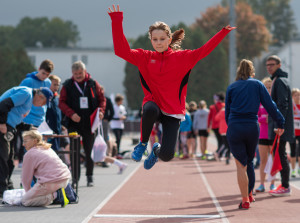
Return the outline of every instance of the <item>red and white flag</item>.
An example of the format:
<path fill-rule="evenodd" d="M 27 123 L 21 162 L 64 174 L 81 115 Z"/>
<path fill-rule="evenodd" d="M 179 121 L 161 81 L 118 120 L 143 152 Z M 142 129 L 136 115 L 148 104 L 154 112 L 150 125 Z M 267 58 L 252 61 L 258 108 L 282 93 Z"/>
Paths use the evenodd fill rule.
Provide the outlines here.
<path fill-rule="evenodd" d="M 97 108 L 90 116 L 91 128 L 91 132 L 94 133 L 97 129 L 99 126 L 101 122 L 100 118 L 99 117 L 100 108 Z"/>

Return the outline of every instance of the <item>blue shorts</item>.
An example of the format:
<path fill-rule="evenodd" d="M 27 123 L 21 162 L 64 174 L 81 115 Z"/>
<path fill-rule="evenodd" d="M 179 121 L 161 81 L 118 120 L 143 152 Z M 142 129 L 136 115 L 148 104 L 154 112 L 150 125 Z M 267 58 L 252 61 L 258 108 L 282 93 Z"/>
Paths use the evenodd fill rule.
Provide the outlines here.
<path fill-rule="evenodd" d="M 253 161 L 255 154 L 256 148 L 258 143 L 259 135 L 259 127 L 258 123 L 232 123 L 228 125 L 227 136 L 226 134 L 227 138 L 229 144 L 230 150 L 233 155 L 242 165 L 246 166 L 248 163 Z"/>

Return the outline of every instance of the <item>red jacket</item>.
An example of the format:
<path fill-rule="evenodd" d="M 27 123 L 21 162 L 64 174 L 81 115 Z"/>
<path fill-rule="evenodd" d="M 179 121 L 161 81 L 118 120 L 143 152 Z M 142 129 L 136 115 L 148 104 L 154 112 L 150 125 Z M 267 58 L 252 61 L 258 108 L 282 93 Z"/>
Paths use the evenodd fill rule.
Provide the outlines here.
<path fill-rule="evenodd" d="M 223 108 L 216 114 L 215 119 L 216 120 L 214 121 L 219 122 L 219 133 L 222 135 L 226 135 L 227 129 L 228 128 L 225 118 L 225 108 Z"/>
<path fill-rule="evenodd" d="M 208 55 L 221 41 L 230 31 L 223 28 L 220 32 L 219 32 L 204 45 L 202 47 L 195 50 L 185 50 L 175 51 L 170 48 L 164 52 L 160 53 L 159 52 L 140 49 L 131 49 L 124 35 L 122 26 L 123 14 L 122 12 L 109 13 L 112 20 L 112 30 L 115 54 L 120 57 L 138 67 L 140 74 L 140 78 L 144 94 L 143 104 L 149 101 L 154 101 L 159 107 L 163 111 L 169 114 L 185 114 L 185 102 L 187 90 L 187 84 L 190 72 L 197 62 Z"/>
<path fill-rule="evenodd" d="M 219 102 L 215 103 L 215 104 L 210 106 L 209 109 L 210 110 L 208 120 L 208 127 L 214 129 L 220 128 L 219 127 L 219 121 L 215 120 L 215 117 L 218 112 L 225 106 L 225 103 Z"/>

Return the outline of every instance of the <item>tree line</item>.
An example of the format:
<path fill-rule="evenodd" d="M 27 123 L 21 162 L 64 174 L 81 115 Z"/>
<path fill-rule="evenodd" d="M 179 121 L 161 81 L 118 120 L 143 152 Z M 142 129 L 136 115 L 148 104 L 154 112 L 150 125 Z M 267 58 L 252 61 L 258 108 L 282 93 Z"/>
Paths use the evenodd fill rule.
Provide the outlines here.
<path fill-rule="evenodd" d="M 46 17 L 36 18 L 24 17 L 16 27 L 10 26 L 0 26 L 0 95 L 5 91 L 13 86 L 17 86 L 24 78 L 27 73 L 32 71 L 35 69 L 27 55 L 25 47 L 74 47 L 80 39 L 77 26 L 70 21 L 64 21 L 57 17 L 50 19 Z"/>

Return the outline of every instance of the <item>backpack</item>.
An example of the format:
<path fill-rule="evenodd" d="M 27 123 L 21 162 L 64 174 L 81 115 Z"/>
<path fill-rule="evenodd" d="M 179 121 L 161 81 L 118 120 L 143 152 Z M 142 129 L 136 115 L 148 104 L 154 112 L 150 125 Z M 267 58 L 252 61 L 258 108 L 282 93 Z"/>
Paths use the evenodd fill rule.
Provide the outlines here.
<path fill-rule="evenodd" d="M 70 183 L 69 182 L 66 188 L 65 187 L 65 192 L 67 197 L 69 201 L 69 203 L 77 203 L 79 202 L 79 198 L 78 196 L 72 187 Z"/>

